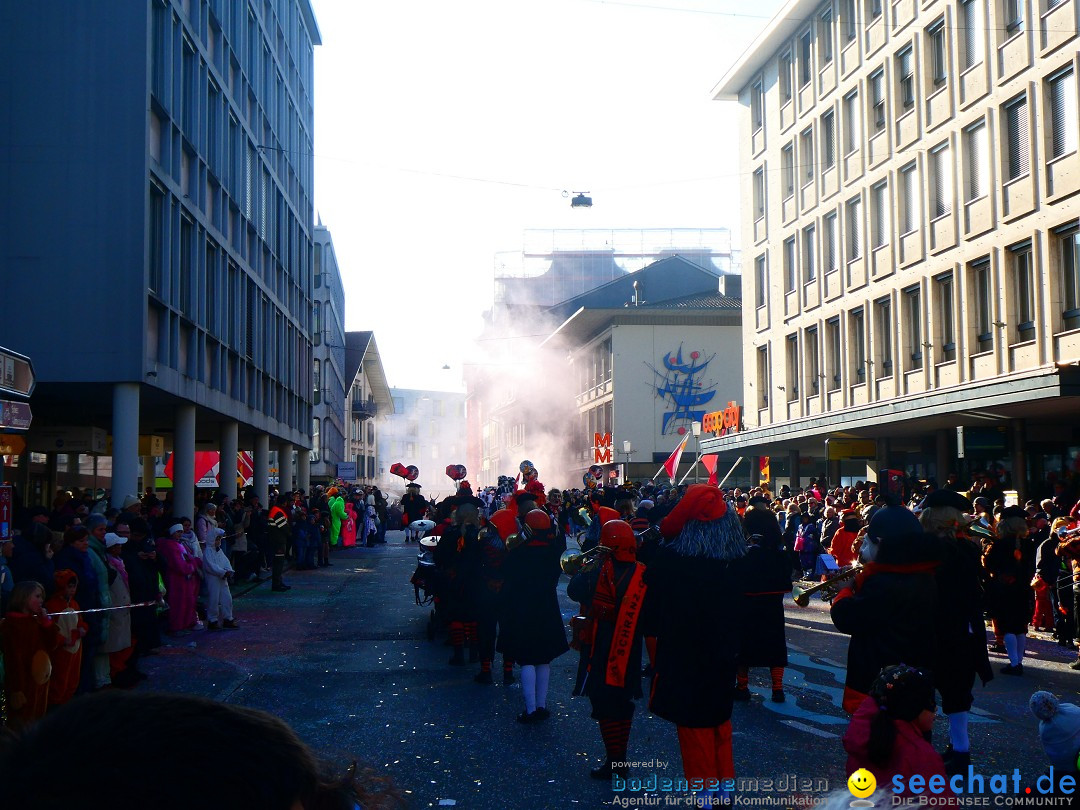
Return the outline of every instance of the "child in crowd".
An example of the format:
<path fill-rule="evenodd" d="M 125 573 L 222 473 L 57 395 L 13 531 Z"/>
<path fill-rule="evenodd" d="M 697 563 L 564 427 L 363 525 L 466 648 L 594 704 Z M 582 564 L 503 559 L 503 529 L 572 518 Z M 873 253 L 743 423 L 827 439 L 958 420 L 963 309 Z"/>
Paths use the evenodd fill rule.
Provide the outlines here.
<path fill-rule="evenodd" d="M 27 727 L 44 716 L 48 707 L 49 684 L 52 668 L 49 654 L 61 641 L 58 628 L 47 616 L 44 609 L 45 595 L 43 586 L 35 581 L 25 581 L 16 584 L 11 593 L 5 620 L 0 626 L 0 642 L 5 668 L 5 681 L 4 685 L 8 714 L 8 726 L 17 730 Z"/>
<path fill-rule="evenodd" d="M 78 612 L 80 608 L 75 596 L 78 585 L 78 578 L 75 572 L 69 569 L 63 569 L 54 573 L 55 591 L 45 603 L 45 612 L 60 615 L 52 617 L 58 628 L 62 642 L 51 651 L 52 673 L 49 690 L 48 703 L 50 707 L 66 704 L 73 697 L 79 684 L 83 650 L 82 640 L 89 630 L 89 626 Z"/>
<path fill-rule="evenodd" d="M 1062 703 L 1052 693 L 1045 691 L 1037 691 L 1031 697 L 1029 703 L 1031 711 L 1039 720 L 1039 734 L 1042 745 L 1050 764 L 1056 772 L 1055 778 L 1061 774 L 1076 774 L 1080 768 L 1078 761 L 1080 754 L 1080 707 L 1071 703 Z"/>
<path fill-rule="evenodd" d="M 873 773 L 879 785 L 887 785 L 896 774 L 906 778 L 918 774 L 926 779 L 939 774 L 947 780 L 944 762 L 925 736 L 932 728 L 936 707 L 933 682 L 928 675 L 910 666 L 900 664 L 884 667 L 871 687 L 870 694 L 855 713 L 843 738 L 843 746 L 848 753 L 847 774 L 863 768 Z"/>
<path fill-rule="evenodd" d="M 229 585 L 230 581 L 234 575 L 234 570 L 222 546 L 224 530 L 216 527 L 210 531 L 203 557 L 203 571 L 208 592 L 207 603 L 207 631 L 215 631 L 221 629 L 240 629 L 233 618 L 233 602 Z M 220 616 L 224 621 L 219 625 Z"/>
<path fill-rule="evenodd" d="M 170 634 L 178 636 L 188 634 L 197 621 L 195 595 L 192 584 L 201 565 L 201 561 L 192 555 L 182 538 L 185 526 L 181 523 L 175 523 L 169 529 L 169 537 L 158 538 L 156 546 L 159 558 L 163 562 L 165 571 L 164 575 L 169 608 L 168 615 L 168 626 Z"/>

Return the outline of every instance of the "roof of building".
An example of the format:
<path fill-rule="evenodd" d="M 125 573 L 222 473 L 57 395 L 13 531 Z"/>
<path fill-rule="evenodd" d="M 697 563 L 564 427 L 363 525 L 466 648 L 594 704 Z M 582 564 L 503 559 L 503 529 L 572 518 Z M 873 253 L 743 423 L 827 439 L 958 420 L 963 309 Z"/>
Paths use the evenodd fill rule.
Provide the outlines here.
<path fill-rule="evenodd" d="M 742 299 L 717 293 L 699 293 L 657 303 L 644 303 L 640 308 L 685 310 L 690 309 L 732 309 L 741 310 L 742 304 Z"/>
<path fill-rule="evenodd" d="M 383 413 L 393 413 L 393 404 L 387 379 L 381 361 L 373 331 L 345 332 L 346 352 L 346 394 L 362 368 L 366 372 L 371 389 L 372 396 Z"/>
<path fill-rule="evenodd" d="M 821 0 L 789 0 L 784 5 L 728 70 L 712 90 L 713 98 L 717 100 L 737 99 L 740 92 L 750 81 L 768 59 L 790 39 L 796 35 L 798 30 L 814 18 L 814 12 L 821 4 Z"/>

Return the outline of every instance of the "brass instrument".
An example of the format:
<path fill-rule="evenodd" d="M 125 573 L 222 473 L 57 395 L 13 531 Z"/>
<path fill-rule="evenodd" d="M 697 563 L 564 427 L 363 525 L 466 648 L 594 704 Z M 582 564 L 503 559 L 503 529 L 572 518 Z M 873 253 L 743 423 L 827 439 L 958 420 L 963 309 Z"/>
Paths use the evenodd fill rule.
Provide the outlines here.
<path fill-rule="evenodd" d="M 507 552 L 512 551 L 526 542 L 531 539 L 532 533 L 530 527 L 523 525 L 518 532 L 513 533 L 508 536 L 505 541 L 505 547 Z"/>
<path fill-rule="evenodd" d="M 792 593 L 795 604 L 801 607 L 808 607 L 810 596 L 819 592 L 823 601 L 831 601 L 844 586 L 841 583 L 854 577 L 864 567 L 860 562 L 853 566 L 841 572 L 826 580 L 805 587 L 797 583 L 793 585 Z"/>
<path fill-rule="evenodd" d="M 602 562 L 611 549 L 605 546 L 597 546 L 586 552 L 569 549 L 562 554 L 559 561 L 562 571 L 571 576 L 584 571 L 589 570 Z"/>

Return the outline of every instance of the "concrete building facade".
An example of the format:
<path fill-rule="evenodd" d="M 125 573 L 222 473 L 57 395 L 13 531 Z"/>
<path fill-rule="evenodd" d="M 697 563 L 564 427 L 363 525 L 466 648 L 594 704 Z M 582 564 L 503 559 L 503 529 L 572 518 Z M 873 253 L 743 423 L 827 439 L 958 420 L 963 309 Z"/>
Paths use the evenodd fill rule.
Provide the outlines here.
<path fill-rule="evenodd" d="M 284 459 L 281 485 L 306 484 L 308 453 L 291 462 L 294 448 L 309 449 L 312 419 L 312 322 L 313 50 L 321 38 L 308 0 L 253 2 L 156 0 L 125 4 L 113 15 L 93 3 L 23 4 L 6 8 L 0 78 L 9 113 L 0 136 L 0 246 L 7 310 L 0 324 L 0 341 L 32 355 L 40 382 L 34 396 L 35 428 L 105 428 L 112 436 L 112 495 L 114 503 L 139 490 L 140 437 L 161 436 L 175 460 L 174 497 L 178 513 L 192 511 L 196 444 L 234 460 L 240 447 L 253 452 L 255 489 L 265 499 L 272 443 Z M 222 469 L 221 488 L 231 493 L 236 472 Z M 141 454 L 144 481 L 153 479 L 152 456 Z"/>
<path fill-rule="evenodd" d="M 718 84 L 716 99 L 738 99 L 743 164 L 744 348 L 744 415 L 747 431 L 709 441 L 708 446 L 779 458 L 795 484 L 812 474 L 873 476 L 873 469 L 891 467 L 921 478 L 987 473 L 1021 492 L 1038 482 L 1080 478 L 1080 434 L 1076 418 L 1080 385 L 1080 163 L 1077 152 L 1077 0 L 791 0 Z M 827 463 L 824 440 L 842 435 L 875 439 L 878 453 L 858 471 Z"/>
<path fill-rule="evenodd" d="M 337 476 L 337 465 L 346 460 L 346 392 L 345 388 L 346 362 L 344 319 L 345 295 L 330 231 L 320 224 L 315 227 L 313 253 L 313 299 L 312 331 L 313 353 L 313 401 L 311 475 L 317 481 L 329 480 Z"/>
<path fill-rule="evenodd" d="M 345 443 L 344 460 L 356 464 L 356 483 L 375 484 L 380 478 L 378 463 L 383 425 L 396 412 L 373 332 L 369 331 L 345 332 L 345 363 L 347 384 L 345 406 L 347 432 Z"/>

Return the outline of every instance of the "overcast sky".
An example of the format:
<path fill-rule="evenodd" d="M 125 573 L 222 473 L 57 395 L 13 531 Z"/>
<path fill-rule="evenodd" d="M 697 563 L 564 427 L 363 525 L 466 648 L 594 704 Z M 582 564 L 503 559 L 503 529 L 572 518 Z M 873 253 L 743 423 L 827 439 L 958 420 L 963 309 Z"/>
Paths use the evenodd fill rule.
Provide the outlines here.
<path fill-rule="evenodd" d="M 781 0 L 672 0 L 605 2 L 598 0 L 389 0 L 312 0 L 324 43 L 315 55 L 315 196 L 317 213 L 331 231 L 344 280 L 347 330 L 373 329 L 391 386 L 456 390 L 461 387 L 461 363 L 491 301 L 495 253 L 520 250 L 525 229 L 580 228 L 731 228 L 738 242 L 738 151 L 734 103 L 713 101 L 709 91 L 782 5 Z M 562 191 L 591 191 L 592 209 L 572 209 Z"/>

